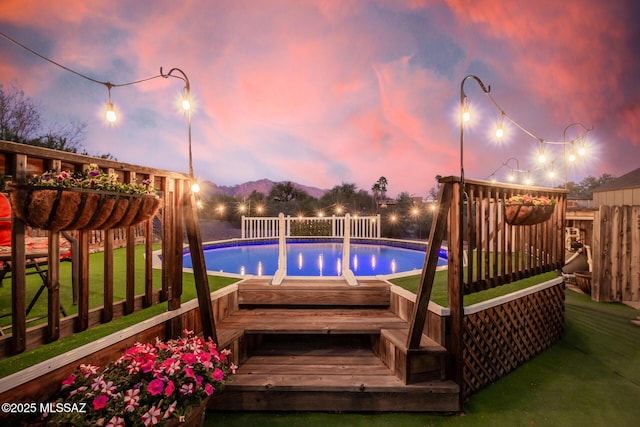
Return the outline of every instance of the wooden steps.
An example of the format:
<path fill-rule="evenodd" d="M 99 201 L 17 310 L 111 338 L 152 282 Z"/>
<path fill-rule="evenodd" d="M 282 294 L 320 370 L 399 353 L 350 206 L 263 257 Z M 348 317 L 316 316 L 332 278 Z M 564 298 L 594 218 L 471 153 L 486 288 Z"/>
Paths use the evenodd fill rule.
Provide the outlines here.
<path fill-rule="evenodd" d="M 456 412 L 458 403 L 458 386 L 451 381 L 434 381 L 406 385 L 375 355 L 363 337 L 348 335 L 326 335 L 321 337 L 297 336 L 295 340 L 279 338 L 271 339 L 253 351 L 252 355 L 242 364 L 219 399 L 212 399 L 208 408 L 213 410 L 298 411 L 379 411 Z"/>
<path fill-rule="evenodd" d="M 238 302 L 240 306 L 257 305 L 285 305 L 308 306 L 376 306 L 389 307 L 390 295 L 389 284 L 376 280 L 360 280 L 358 286 L 350 286 L 343 280 L 338 278 L 323 280 L 286 278 L 281 285 L 271 285 L 268 279 L 248 279 L 238 284 Z"/>
<path fill-rule="evenodd" d="M 409 323 L 390 310 L 390 288 L 387 283 L 375 280 L 361 281 L 359 286 L 350 286 L 340 279 L 314 280 L 288 278 L 280 285 L 270 285 L 268 279 L 249 279 L 238 284 L 238 310 L 216 324 L 219 346 L 231 349 L 239 368 L 221 397 L 212 399 L 209 405 L 210 410 L 272 411 L 374 411 L 451 412 L 459 411 L 459 386 L 446 379 L 445 364 L 446 349 L 423 334 L 419 349 L 407 349 Z"/>

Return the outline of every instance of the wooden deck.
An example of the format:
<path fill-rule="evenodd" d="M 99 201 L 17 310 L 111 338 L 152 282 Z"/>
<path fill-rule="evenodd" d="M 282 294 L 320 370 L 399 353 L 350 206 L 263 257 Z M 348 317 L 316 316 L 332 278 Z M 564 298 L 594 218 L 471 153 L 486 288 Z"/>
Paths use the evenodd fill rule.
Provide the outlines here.
<path fill-rule="evenodd" d="M 254 279 L 238 284 L 238 300 L 240 309 L 216 325 L 220 346 L 233 348 L 240 367 L 220 399 L 211 399 L 210 410 L 301 411 L 385 411 L 458 412 L 458 385 L 446 379 L 444 365 L 445 349 L 424 335 L 420 350 L 411 356 L 407 355 L 406 344 L 409 324 L 389 310 L 389 285 L 380 281 L 366 281 L 355 287 L 338 280 L 285 280 L 282 285 L 272 286 L 265 280 Z M 416 376 L 407 375 L 408 365 L 421 372 Z"/>

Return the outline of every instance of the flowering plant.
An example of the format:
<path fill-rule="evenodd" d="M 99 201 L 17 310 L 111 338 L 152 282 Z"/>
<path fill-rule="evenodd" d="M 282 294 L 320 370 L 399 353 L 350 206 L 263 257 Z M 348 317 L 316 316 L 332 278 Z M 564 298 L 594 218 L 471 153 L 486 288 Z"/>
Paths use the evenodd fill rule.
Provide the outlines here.
<path fill-rule="evenodd" d="M 553 199 L 543 196 L 539 196 L 535 197 L 530 195 L 516 195 L 507 199 L 506 204 L 513 204 L 532 205 L 536 206 L 555 205 L 557 201 Z"/>
<path fill-rule="evenodd" d="M 59 172 L 49 171 L 39 175 L 34 175 L 29 181 L 29 185 L 45 187 L 62 188 L 79 188 L 119 192 L 131 194 L 155 194 L 156 189 L 151 186 L 151 182 L 148 178 L 139 183 L 126 184 L 118 181 L 118 175 L 114 173 L 105 173 L 95 164 L 91 164 L 88 169 L 83 172 L 77 172 L 63 171 Z"/>
<path fill-rule="evenodd" d="M 229 359 L 230 351 L 226 349 L 218 351 L 212 339 L 205 340 L 185 330 L 182 338 L 165 342 L 156 339 L 155 345 L 138 343 L 126 350 L 122 356 L 102 369 L 96 366 L 83 364 L 71 375 L 62 382 L 61 397 L 55 405 L 78 408 L 78 411 L 63 411 L 44 416 L 50 426 L 77 426 L 94 425 L 112 427 L 161 425 L 173 418 L 183 423 L 191 409 L 199 406 L 212 394 L 222 391 L 229 375 L 235 372 L 236 367 Z"/>

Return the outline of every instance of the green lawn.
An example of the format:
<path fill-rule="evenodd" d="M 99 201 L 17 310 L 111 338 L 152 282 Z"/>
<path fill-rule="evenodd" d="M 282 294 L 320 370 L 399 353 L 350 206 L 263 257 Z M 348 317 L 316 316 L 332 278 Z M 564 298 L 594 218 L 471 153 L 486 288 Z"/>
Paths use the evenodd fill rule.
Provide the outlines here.
<path fill-rule="evenodd" d="M 167 310 L 167 303 L 161 303 L 156 305 L 84 331 L 13 357 L 0 359 L 0 378 L 8 375 L 95 340 L 154 316 Z M 61 302 L 69 315 L 77 312 L 77 306 L 72 305 L 71 272 L 71 263 L 61 263 Z M 144 246 L 136 246 L 136 257 L 136 294 L 144 294 Z M 114 270 L 114 301 L 123 300 L 125 296 L 125 269 L 117 267 Z M 99 252 L 90 255 L 90 263 L 89 270 L 93 280 L 101 281 L 103 276 L 103 253 Z M 184 273 L 183 278 L 183 292 L 181 300 L 183 303 L 197 297 L 193 275 Z M 11 308 L 10 280 L 5 278 L 4 285 L 0 290 L 0 312 L 4 314 L 9 313 Z M 237 279 L 215 276 L 209 276 L 210 291 L 214 291 L 237 281 Z M 29 317 L 46 316 L 47 304 L 46 292 L 40 296 Z M 28 275 L 27 294 L 28 303 L 42 283 L 38 275 Z M 103 305 L 101 285 L 90 289 L 90 307 L 97 307 Z M 115 249 L 114 254 L 114 266 L 125 266 L 126 249 Z M 153 270 L 154 289 L 161 289 L 161 270 Z M 4 317 L 1 324 L 10 325 L 11 317 Z M 45 322 L 46 318 L 28 324 L 30 326 Z"/>
<path fill-rule="evenodd" d="M 636 427 L 639 421 L 640 393 L 640 328 L 629 322 L 640 313 L 620 304 L 594 303 L 586 296 L 567 290 L 566 295 L 565 337 L 543 353 L 500 380 L 472 396 L 466 405 L 464 415 L 448 415 L 393 413 L 370 414 L 292 413 L 207 413 L 205 426 L 223 425 L 227 427 L 259 425 L 263 427 L 278 426 L 322 427 L 327 426 L 399 427 L 454 426 L 527 426 Z"/>

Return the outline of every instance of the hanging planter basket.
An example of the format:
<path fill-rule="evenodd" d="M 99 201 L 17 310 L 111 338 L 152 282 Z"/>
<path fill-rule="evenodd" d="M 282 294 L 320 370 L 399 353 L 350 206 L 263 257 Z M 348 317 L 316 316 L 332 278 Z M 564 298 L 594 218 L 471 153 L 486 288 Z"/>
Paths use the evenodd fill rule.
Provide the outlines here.
<path fill-rule="evenodd" d="M 75 188 L 57 188 L 27 185 L 14 185 L 9 188 L 10 200 L 14 214 L 28 225 L 36 228 L 54 231 L 69 230 L 101 230 L 131 226 L 152 218 L 159 208 L 161 199 L 155 195 L 139 194 L 132 194 Z"/>
<path fill-rule="evenodd" d="M 553 214 L 555 206 L 553 205 L 537 205 L 515 204 L 505 204 L 504 209 L 505 219 L 508 224 L 513 225 L 535 225 L 547 221 Z"/>

